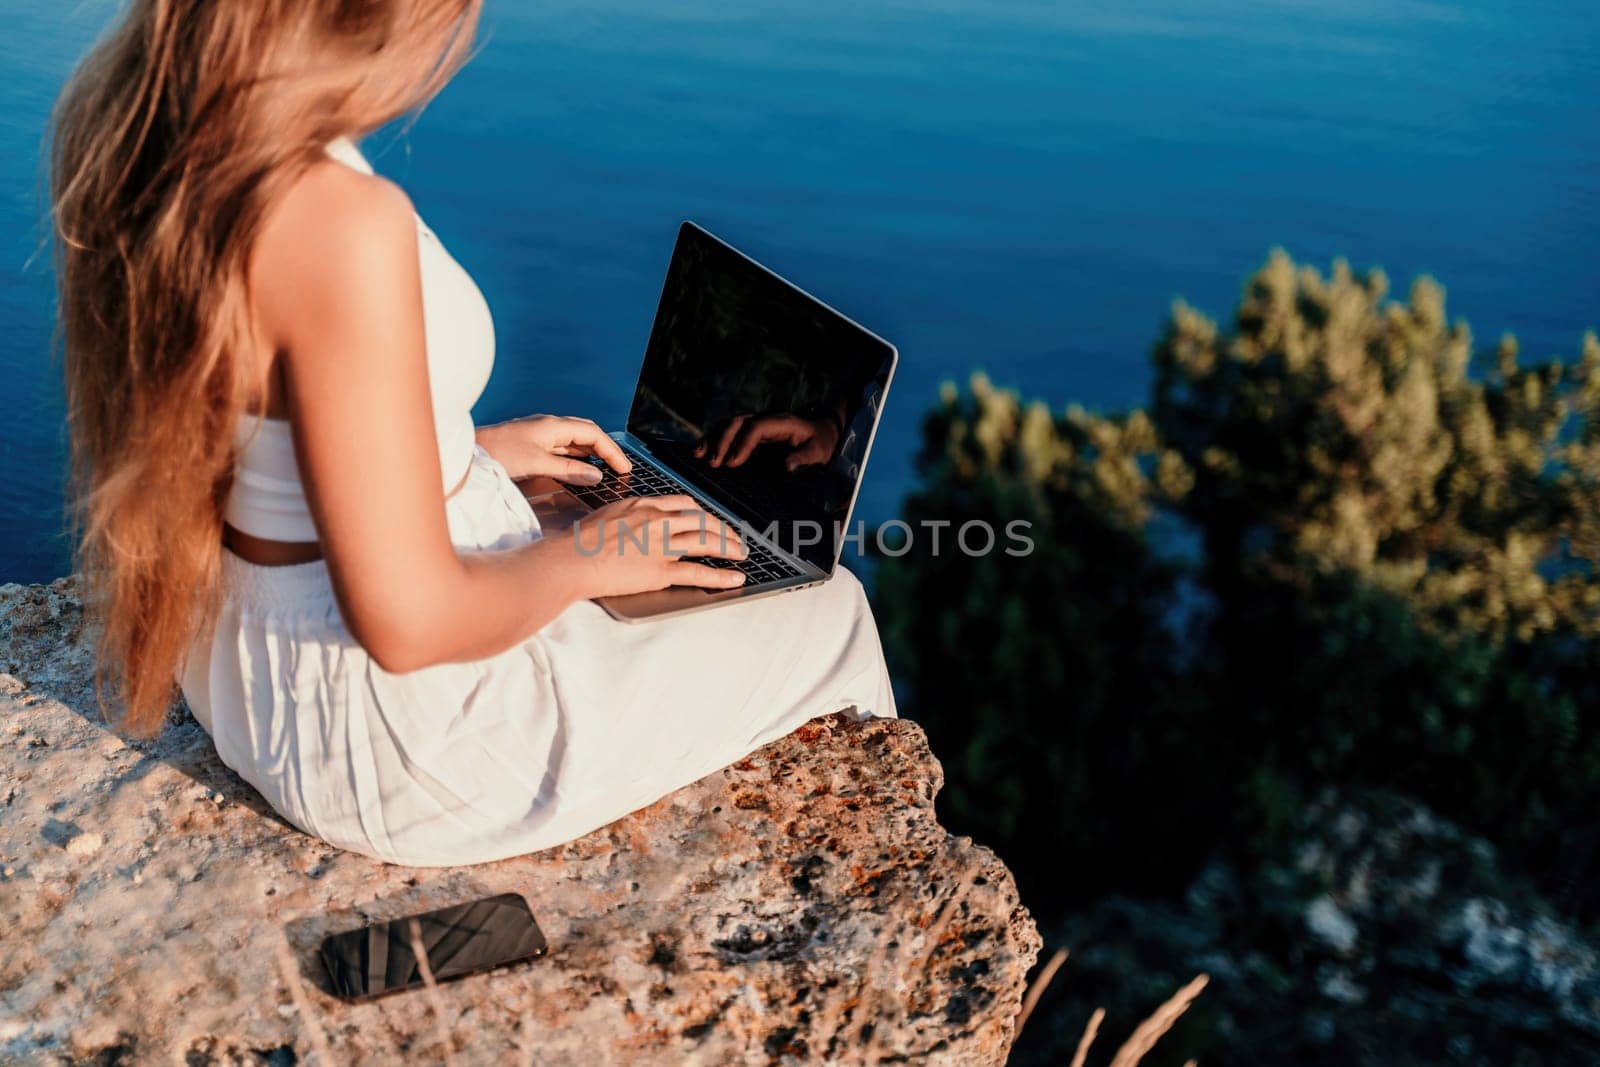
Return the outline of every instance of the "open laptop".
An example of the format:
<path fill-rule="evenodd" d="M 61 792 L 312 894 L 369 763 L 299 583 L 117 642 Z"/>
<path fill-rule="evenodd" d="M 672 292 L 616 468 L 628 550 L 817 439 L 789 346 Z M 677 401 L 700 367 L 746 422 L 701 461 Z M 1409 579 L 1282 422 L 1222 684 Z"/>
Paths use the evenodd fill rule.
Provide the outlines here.
<path fill-rule="evenodd" d="M 568 486 L 566 492 L 590 510 L 629 496 L 685 493 L 738 529 L 750 551 L 747 560 L 700 559 L 713 566 L 741 569 L 746 584 L 730 591 L 682 587 L 598 600 L 607 613 L 624 622 L 651 619 L 804 588 L 829 580 L 836 567 L 898 356 L 895 347 L 692 223 L 680 227 L 625 429 L 612 434 L 633 462 L 631 474 L 620 476 L 608 468 L 598 486 Z"/>

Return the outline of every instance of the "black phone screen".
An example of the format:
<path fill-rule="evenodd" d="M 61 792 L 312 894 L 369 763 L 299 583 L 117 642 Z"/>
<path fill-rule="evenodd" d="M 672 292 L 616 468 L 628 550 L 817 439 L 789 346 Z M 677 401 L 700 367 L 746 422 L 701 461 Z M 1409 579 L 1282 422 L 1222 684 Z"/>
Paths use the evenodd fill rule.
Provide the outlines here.
<path fill-rule="evenodd" d="M 433 978 L 440 982 L 545 954 L 548 945 L 522 895 L 511 893 L 381 923 L 324 938 L 320 952 L 336 995 L 350 999 L 364 999 L 421 985 L 425 982 L 414 945 L 419 943 Z"/>

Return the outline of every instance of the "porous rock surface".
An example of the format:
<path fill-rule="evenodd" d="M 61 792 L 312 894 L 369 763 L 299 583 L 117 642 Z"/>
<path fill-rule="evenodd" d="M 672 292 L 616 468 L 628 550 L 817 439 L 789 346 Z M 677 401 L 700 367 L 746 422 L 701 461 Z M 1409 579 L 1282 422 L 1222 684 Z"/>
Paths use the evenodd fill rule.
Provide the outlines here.
<path fill-rule="evenodd" d="M 159 741 L 130 745 L 106 728 L 94 708 L 91 661 L 72 579 L 45 586 L 0 586 L 0 1063 L 533 1063 L 1004 1062 L 1038 935 L 1006 868 L 990 851 L 944 831 L 933 812 L 943 774 L 914 723 L 820 719 L 744 760 L 578 841 L 540 854 L 461 869 L 409 869 L 334 850 L 286 825 L 218 761 L 202 729 L 179 711 Z M 351 1006 L 328 995 L 314 949 L 326 933 L 510 890 L 526 895 L 552 946 L 546 960 Z"/>

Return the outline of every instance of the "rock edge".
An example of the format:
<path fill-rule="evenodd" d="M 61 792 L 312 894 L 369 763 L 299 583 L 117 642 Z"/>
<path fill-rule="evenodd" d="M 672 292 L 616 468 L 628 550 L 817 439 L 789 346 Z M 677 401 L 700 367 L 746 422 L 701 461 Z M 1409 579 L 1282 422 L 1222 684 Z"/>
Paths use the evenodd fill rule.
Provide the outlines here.
<path fill-rule="evenodd" d="M 476 867 L 412 870 L 337 851 L 289 827 L 218 760 L 202 729 L 184 715 L 156 743 L 131 745 L 105 729 L 93 707 L 91 661 L 72 579 L 45 586 L 0 586 L 0 921 L 0 1060 L 225 1063 L 444 1061 L 463 1063 L 762 1063 L 882 1060 L 1002 1064 L 1039 937 L 1008 870 L 992 852 L 942 829 L 933 808 L 943 775 L 919 727 L 906 721 L 819 719 L 742 761 L 576 842 L 540 853 Z M 509 890 L 526 894 L 553 947 L 547 959 L 360 1006 L 326 995 L 314 950 L 325 933 Z"/>

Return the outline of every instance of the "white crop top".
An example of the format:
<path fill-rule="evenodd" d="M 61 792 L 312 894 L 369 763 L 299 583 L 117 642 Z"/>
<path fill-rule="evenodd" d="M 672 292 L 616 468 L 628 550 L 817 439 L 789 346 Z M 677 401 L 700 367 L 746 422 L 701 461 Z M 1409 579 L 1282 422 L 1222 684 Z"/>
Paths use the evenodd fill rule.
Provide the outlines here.
<path fill-rule="evenodd" d="M 489 307 L 472 278 L 451 256 L 418 217 L 420 272 L 428 373 L 445 490 L 458 485 L 473 458 L 476 434 L 470 411 L 488 382 L 494 358 L 494 329 Z M 224 521 L 243 533 L 276 541 L 311 542 L 319 539 L 301 484 L 288 421 L 270 418 L 261 419 L 247 414 L 241 420 L 235 437 L 239 452 L 232 487 L 224 512 Z M 355 145 L 343 139 L 328 146 L 331 157 L 365 174 L 374 172 Z"/>

